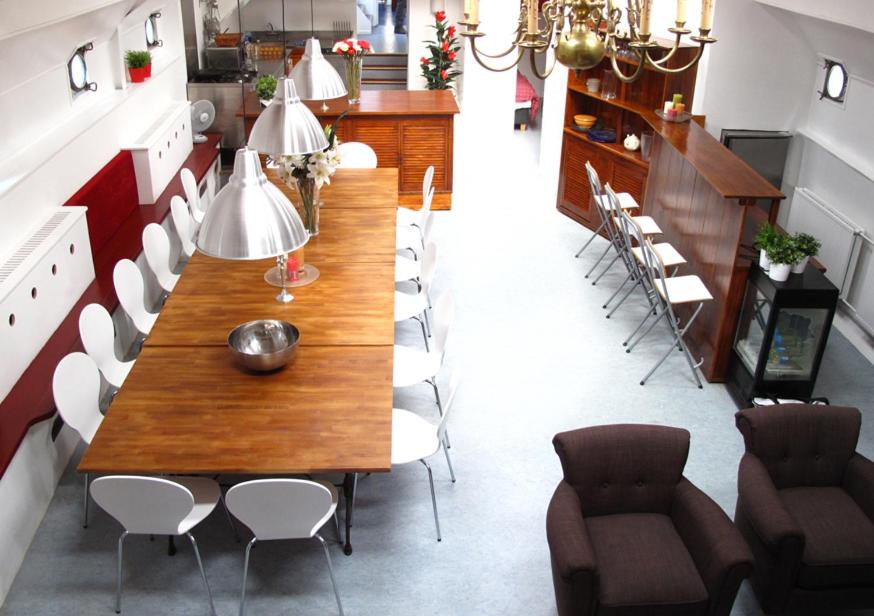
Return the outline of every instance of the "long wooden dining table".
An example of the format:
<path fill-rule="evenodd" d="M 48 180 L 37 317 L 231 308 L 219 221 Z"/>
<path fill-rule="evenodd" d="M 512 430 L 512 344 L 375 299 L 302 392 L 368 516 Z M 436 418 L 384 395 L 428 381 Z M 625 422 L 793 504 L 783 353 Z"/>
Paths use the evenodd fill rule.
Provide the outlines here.
<path fill-rule="evenodd" d="M 132 369 L 77 468 L 80 473 L 260 475 L 265 476 L 342 473 L 346 512 L 345 553 L 352 553 L 350 534 L 356 474 L 390 471 L 394 324 L 394 273 L 398 169 L 340 170 L 322 191 L 321 232 L 305 246 L 305 260 L 320 269 L 320 277 L 312 284 L 290 289 L 296 299 L 288 305 L 275 302 L 277 290 L 263 280 L 273 261 L 225 261 L 196 253 L 187 264 Z M 236 366 L 227 345 L 227 335 L 237 324 L 256 319 L 283 319 L 300 329 L 300 345 L 291 364 L 274 373 L 253 373 Z M 271 180 L 286 189 L 270 171 Z"/>

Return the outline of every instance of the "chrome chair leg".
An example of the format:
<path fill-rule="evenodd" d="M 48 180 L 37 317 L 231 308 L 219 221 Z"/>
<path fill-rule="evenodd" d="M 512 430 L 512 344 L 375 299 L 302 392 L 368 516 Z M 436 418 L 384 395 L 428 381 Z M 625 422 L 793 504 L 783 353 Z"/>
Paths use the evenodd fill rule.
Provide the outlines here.
<path fill-rule="evenodd" d="M 442 403 L 440 398 L 439 391 L 436 381 L 436 377 L 433 378 L 425 382 L 430 384 L 434 390 L 436 402 L 438 409 L 440 417 L 443 417 L 443 412 Z M 446 444 L 447 448 L 451 448 L 451 445 L 447 431 L 445 435 Z"/>
<path fill-rule="evenodd" d="M 317 532 L 314 536 L 319 540 L 324 550 L 328 566 L 329 573 L 333 588 L 339 611 L 340 616 L 344 616 L 344 613 L 334 574 L 329 549 L 326 542 L 324 540 Z"/>
<path fill-rule="evenodd" d="M 642 386 L 648 380 L 670 355 L 678 343 L 680 345 L 691 370 L 694 378 L 699 389 L 704 388 L 696 371 L 697 366 L 693 360 L 683 339 L 686 332 L 698 315 L 703 307 L 703 301 L 698 306 L 693 314 L 681 330 L 673 320 L 670 324 L 673 338 L 667 351 L 640 382 Z"/>
<path fill-rule="evenodd" d="M 236 542 L 240 544 L 241 539 L 236 526 L 226 506 L 224 496 L 223 494 L 219 499 L 226 519 L 233 533 Z"/>
<path fill-rule="evenodd" d="M 626 277 L 620 285 L 616 289 L 607 301 L 602 305 L 602 309 L 606 309 L 610 304 L 622 290 L 625 286 L 630 280 L 634 280 L 634 274 L 630 270 Z"/>
<path fill-rule="evenodd" d="M 655 313 L 654 309 L 649 309 L 642 320 L 638 325 L 626 339 L 622 344 L 624 346 L 628 346 L 628 345 L 637 333 L 648 321 Z"/>
<path fill-rule="evenodd" d="M 245 616 L 246 607 L 246 592 L 247 578 L 250 556 L 251 549 L 256 542 L 256 538 L 253 538 L 247 545 L 245 552 L 244 561 L 241 596 L 239 614 L 239 616 Z"/>
<path fill-rule="evenodd" d="M 663 317 L 666 313 L 666 309 L 660 308 L 655 315 L 655 318 L 646 330 L 635 340 L 626 348 L 626 353 L 630 353 L 654 328 L 658 323 L 661 317 Z"/>
<path fill-rule="evenodd" d="M 613 258 L 592 283 L 594 287 L 600 280 L 612 267 L 620 257 L 620 253 L 617 253 Z"/>
<path fill-rule="evenodd" d="M 121 611 L 122 578 L 123 568 L 123 546 L 124 540 L 128 534 L 128 531 L 124 531 L 119 538 L 118 542 L 117 555 L 118 559 L 117 568 L 117 584 L 116 605 L 115 610 L 118 615 Z"/>
<path fill-rule="evenodd" d="M 576 254 L 574 258 L 579 258 L 581 255 L 592 242 L 600 233 L 606 225 L 606 221 L 602 221 L 601 225 L 594 231 L 592 235 L 588 240 Z"/>
<path fill-rule="evenodd" d="M 442 541 L 440 530 L 438 514 L 433 478 L 432 469 L 425 460 L 420 460 L 427 470 L 429 479 L 431 493 L 432 503 L 438 542 Z"/>
<path fill-rule="evenodd" d="M 444 452 L 448 467 L 450 472 L 451 480 L 454 484 L 456 481 L 456 479 L 449 452 L 444 441 L 442 448 Z"/>
<path fill-rule="evenodd" d="M 609 319 L 624 303 L 636 288 L 642 284 L 639 277 L 635 282 L 627 291 L 620 300 L 610 311 L 605 317 Z"/>
<path fill-rule="evenodd" d="M 430 351 L 428 339 L 428 334 L 427 334 L 424 322 L 424 317 L 421 318 L 417 316 L 412 318 L 419 323 L 421 328 L 425 346 L 426 352 Z"/>
<path fill-rule="evenodd" d="M 612 243 L 608 243 L 601 255 L 598 259 L 592 266 L 589 271 L 585 274 L 584 278 L 588 278 L 594 271 L 606 256 L 612 246 Z"/>
<path fill-rule="evenodd" d="M 211 616 L 216 616 L 216 614 L 212 596 L 208 581 L 206 576 L 202 561 L 196 541 L 192 534 L 190 532 L 186 534 L 191 543 L 197 563 L 208 598 Z"/>
<path fill-rule="evenodd" d="M 339 545 L 343 545 L 342 535 L 341 534 L 339 521 L 339 517 L 336 508 L 333 515 L 333 519 L 335 524 L 335 528 Z"/>

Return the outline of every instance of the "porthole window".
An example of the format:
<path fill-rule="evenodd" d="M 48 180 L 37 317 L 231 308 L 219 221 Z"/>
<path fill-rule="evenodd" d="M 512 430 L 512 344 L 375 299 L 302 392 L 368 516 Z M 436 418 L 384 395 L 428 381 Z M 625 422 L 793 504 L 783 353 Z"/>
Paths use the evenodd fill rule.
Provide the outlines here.
<path fill-rule="evenodd" d="M 158 37 L 158 25 L 157 21 L 161 16 L 161 12 L 157 12 L 151 14 L 145 22 L 144 26 L 145 30 L 145 38 L 147 46 L 150 49 L 157 47 L 161 47 L 163 45 L 163 41 Z"/>
<path fill-rule="evenodd" d="M 832 60 L 825 60 L 825 75 L 822 92 L 820 90 L 820 98 L 828 99 L 836 102 L 843 103 L 845 99 L 848 83 L 848 75 L 843 64 Z"/>
<path fill-rule="evenodd" d="M 97 83 L 88 81 L 88 75 L 87 62 L 85 54 L 93 49 L 93 43 L 88 43 L 78 48 L 68 62 L 68 73 L 71 90 L 76 94 L 86 91 L 95 91 L 97 88 Z"/>

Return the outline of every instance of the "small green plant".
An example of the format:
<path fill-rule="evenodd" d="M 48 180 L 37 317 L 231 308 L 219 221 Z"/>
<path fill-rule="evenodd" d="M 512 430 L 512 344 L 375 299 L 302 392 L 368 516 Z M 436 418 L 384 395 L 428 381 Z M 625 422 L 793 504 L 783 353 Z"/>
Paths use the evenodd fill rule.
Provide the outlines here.
<path fill-rule="evenodd" d="M 812 235 L 804 233 L 794 235 L 793 240 L 795 247 L 802 257 L 813 257 L 817 255 L 821 247 L 821 242 Z"/>
<path fill-rule="evenodd" d="M 781 234 L 776 234 L 770 241 L 768 245 L 765 249 L 769 260 L 773 264 L 784 264 L 793 265 L 797 263 L 801 260 L 802 256 L 796 245 L 794 238 Z"/>
<path fill-rule="evenodd" d="M 259 99 L 267 101 L 273 98 L 278 83 L 276 78 L 272 75 L 261 75 L 257 81 L 255 90 Z"/>
<path fill-rule="evenodd" d="M 151 56 L 149 51 L 139 51 L 129 50 L 125 52 L 125 63 L 128 68 L 143 68 L 151 64 Z"/>
<path fill-rule="evenodd" d="M 763 223 L 759 228 L 754 241 L 756 247 L 762 250 L 767 250 L 768 247 L 774 240 L 779 235 L 775 227 L 768 223 Z"/>

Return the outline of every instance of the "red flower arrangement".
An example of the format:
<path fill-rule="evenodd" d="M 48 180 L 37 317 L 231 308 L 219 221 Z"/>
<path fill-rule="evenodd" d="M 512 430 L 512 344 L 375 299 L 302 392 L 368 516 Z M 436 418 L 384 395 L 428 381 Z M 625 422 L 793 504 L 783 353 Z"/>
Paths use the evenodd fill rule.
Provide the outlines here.
<path fill-rule="evenodd" d="M 424 41 L 431 54 L 430 58 L 423 56 L 420 60 L 423 77 L 427 80 L 427 87 L 431 90 L 444 90 L 452 88 L 452 84 L 462 72 L 455 68 L 457 54 L 461 48 L 456 38 L 456 30 L 455 26 L 447 24 L 445 11 L 437 11 L 435 15 L 435 25 L 430 26 L 436 30 L 436 41 Z"/>

